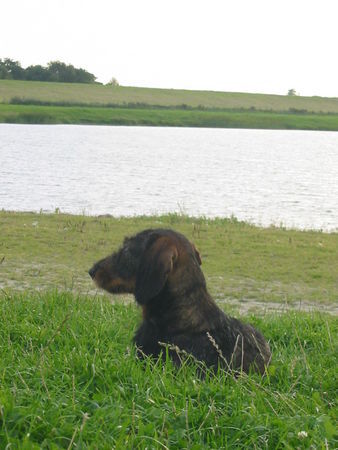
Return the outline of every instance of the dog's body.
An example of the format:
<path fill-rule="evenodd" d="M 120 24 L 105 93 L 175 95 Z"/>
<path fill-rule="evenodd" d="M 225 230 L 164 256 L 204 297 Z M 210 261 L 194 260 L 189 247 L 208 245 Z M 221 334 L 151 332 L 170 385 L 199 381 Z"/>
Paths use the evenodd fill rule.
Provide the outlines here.
<path fill-rule="evenodd" d="M 89 272 L 96 284 L 111 293 L 133 293 L 137 302 L 143 307 L 143 322 L 135 334 L 134 341 L 141 353 L 158 357 L 164 350 L 163 345 L 168 344 L 170 355 L 176 364 L 180 364 L 179 350 L 185 352 L 212 368 L 223 367 L 249 372 L 250 368 L 263 374 L 270 359 L 271 353 L 268 345 L 261 333 L 248 324 L 244 324 L 221 311 L 208 293 L 204 276 L 200 268 L 201 260 L 198 251 L 184 236 L 172 230 L 155 229 L 143 231 L 131 238 L 125 238 L 123 247 L 116 253 L 96 263 Z"/>

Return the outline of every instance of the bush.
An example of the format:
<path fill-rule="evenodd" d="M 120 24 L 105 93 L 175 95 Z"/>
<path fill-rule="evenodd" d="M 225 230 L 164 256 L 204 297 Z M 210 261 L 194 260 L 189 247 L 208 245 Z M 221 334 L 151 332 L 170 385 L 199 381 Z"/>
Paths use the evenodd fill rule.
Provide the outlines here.
<path fill-rule="evenodd" d="M 52 61 L 48 63 L 46 67 L 39 65 L 32 65 L 27 67 L 26 69 L 22 68 L 20 62 L 5 58 L 4 60 L 0 59 L 0 79 L 26 80 L 35 81 L 50 81 L 59 82 L 82 83 L 94 83 L 96 78 L 94 75 L 81 68 L 77 69 L 72 65 L 68 65 L 59 61 Z"/>

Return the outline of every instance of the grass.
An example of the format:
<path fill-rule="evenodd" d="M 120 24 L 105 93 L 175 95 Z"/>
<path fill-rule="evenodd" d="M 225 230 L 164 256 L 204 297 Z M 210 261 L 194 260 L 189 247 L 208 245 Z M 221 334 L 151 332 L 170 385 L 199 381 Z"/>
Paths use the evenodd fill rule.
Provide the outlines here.
<path fill-rule="evenodd" d="M 336 269 L 338 265 L 338 234 L 313 231 L 288 230 L 278 227 L 261 228 L 231 219 L 206 219 L 190 218 L 183 215 L 171 214 L 165 216 L 124 218 L 77 216 L 62 214 L 43 214 L 7 212 L 1 211 L 0 216 L 0 265 L 1 272 L 0 285 L 3 289 L 13 288 L 27 290 L 41 290 L 54 288 L 79 291 L 85 294 L 93 291 L 93 285 L 87 273 L 93 262 L 111 252 L 120 246 L 125 235 L 131 235 L 148 227 L 171 227 L 187 235 L 198 247 L 202 256 L 203 266 L 212 294 L 221 300 L 237 303 L 253 302 L 306 303 L 337 306 L 338 292 L 338 282 Z"/>
<path fill-rule="evenodd" d="M 170 363 L 138 362 L 130 340 L 139 320 L 139 313 L 133 305 L 113 304 L 108 300 L 55 292 L 40 294 L 1 294 L 0 301 L 0 447 L 15 449 L 100 448 L 129 449 L 294 449 L 336 449 L 335 428 L 336 361 L 337 321 L 332 317 L 320 314 L 289 313 L 281 316 L 250 317 L 250 321 L 260 328 L 269 339 L 273 354 L 272 364 L 266 377 L 261 378 L 255 375 L 245 376 L 235 379 L 223 373 L 208 375 L 205 380 L 197 379 L 194 365 L 185 364 L 178 372 Z"/>
<path fill-rule="evenodd" d="M 205 91 L 197 91 L 128 87 L 114 87 L 95 84 L 57 83 L 10 80 L 0 80 L 0 123 L 85 124 L 194 127 L 289 129 L 320 130 L 338 131 L 338 98 L 309 97 Z"/>
<path fill-rule="evenodd" d="M 210 108 L 231 110 L 236 109 L 249 109 L 254 108 L 261 111 L 282 112 L 287 112 L 291 109 L 300 110 L 317 113 L 331 113 L 338 114 L 338 98 L 310 97 L 225 92 L 146 88 L 132 87 L 114 87 L 95 84 L 53 83 L 32 81 L 0 80 L 0 103 L 9 103 L 13 98 L 28 99 L 45 102 L 57 102 L 80 103 L 104 105 L 113 103 L 117 105 L 124 106 L 130 103 L 168 107 L 183 106 L 198 108 Z"/>
<path fill-rule="evenodd" d="M 232 219 L 195 219 L 176 214 L 154 217 L 125 218 L 74 216 L 58 213 L 52 214 L 19 213 L 0 211 L 0 448 L 22 449 L 95 448 L 134 449 L 332 449 L 337 447 L 336 408 L 338 320 L 336 315 L 323 313 L 324 307 L 336 311 L 338 292 L 337 272 L 338 260 L 338 233 L 290 230 L 280 227 L 261 228 Z M 242 320 L 256 325 L 270 342 L 273 358 L 266 376 L 242 376 L 237 379 L 224 373 L 208 374 L 203 381 L 196 376 L 196 367 L 188 361 L 177 371 L 170 362 L 137 361 L 131 339 L 142 315 L 130 296 L 118 296 L 115 301 L 95 290 L 86 272 L 93 262 L 117 248 L 124 237 L 147 227 L 171 227 L 186 234 L 200 250 L 209 288 L 221 306 L 239 317 L 239 305 L 261 302 L 259 311 L 247 308 Z M 270 313 L 265 306 L 279 302 L 291 305 L 308 301 L 317 312 L 288 311 L 283 314 Z"/>
<path fill-rule="evenodd" d="M 338 115 L 308 114 L 295 114 L 264 112 L 212 111 L 172 109 L 116 108 L 99 107 L 18 105 L 0 104 L 0 123 L 62 124 L 90 124 L 113 125 L 156 126 L 187 127 L 230 128 L 293 129 L 338 131 Z"/>

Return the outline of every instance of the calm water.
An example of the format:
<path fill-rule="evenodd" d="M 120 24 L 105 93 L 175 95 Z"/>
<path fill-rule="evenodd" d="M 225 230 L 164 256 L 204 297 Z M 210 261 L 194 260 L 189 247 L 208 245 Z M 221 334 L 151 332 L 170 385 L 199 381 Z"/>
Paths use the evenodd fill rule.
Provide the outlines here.
<path fill-rule="evenodd" d="M 170 128 L 24 125 L 0 125 L 0 208 L 8 210 L 53 211 L 58 207 L 64 212 L 93 214 L 132 215 L 182 211 L 191 215 L 220 216 L 232 216 L 265 225 L 272 224 L 329 230 L 338 229 L 338 133 L 324 132 Z"/>

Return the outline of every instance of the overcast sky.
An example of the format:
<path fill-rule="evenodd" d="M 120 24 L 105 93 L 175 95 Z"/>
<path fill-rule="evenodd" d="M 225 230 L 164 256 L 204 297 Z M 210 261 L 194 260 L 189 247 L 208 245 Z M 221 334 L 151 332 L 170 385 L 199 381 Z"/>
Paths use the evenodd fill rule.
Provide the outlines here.
<path fill-rule="evenodd" d="M 121 85 L 284 94 L 292 87 L 302 95 L 316 95 L 338 97 L 338 0 L 110 0 L 0 0 L 0 58 L 9 57 L 20 61 L 24 67 L 31 64 L 45 64 L 52 60 L 59 60 L 84 68 L 97 76 L 98 81 L 106 82 L 113 76 L 117 78 Z"/>

